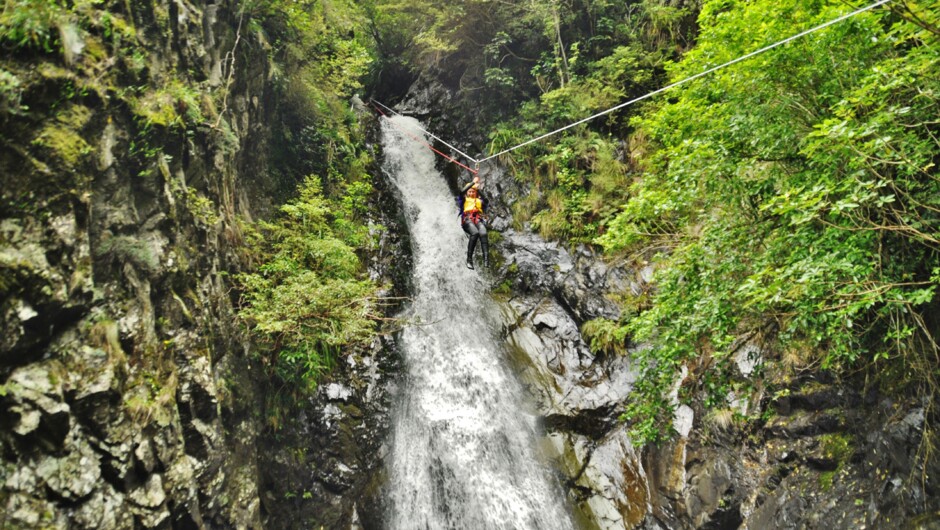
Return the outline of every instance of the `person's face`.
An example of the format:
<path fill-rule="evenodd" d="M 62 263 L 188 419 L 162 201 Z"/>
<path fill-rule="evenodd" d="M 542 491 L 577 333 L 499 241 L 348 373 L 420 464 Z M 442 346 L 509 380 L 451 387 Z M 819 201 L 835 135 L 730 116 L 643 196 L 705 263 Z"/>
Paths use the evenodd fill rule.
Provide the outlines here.
<path fill-rule="evenodd" d="M 468 192 L 468 196 L 471 198 L 476 198 L 477 196 L 477 192 L 476 190 L 471 188 Z"/>

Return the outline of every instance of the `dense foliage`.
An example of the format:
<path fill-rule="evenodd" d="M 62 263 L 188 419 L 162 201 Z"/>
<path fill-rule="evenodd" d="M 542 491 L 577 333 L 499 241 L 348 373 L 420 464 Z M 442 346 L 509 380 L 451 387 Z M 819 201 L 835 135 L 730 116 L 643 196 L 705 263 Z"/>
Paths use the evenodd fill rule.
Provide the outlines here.
<path fill-rule="evenodd" d="M 249 241 L 253 254 L 263 262 L 255 272 L 240 274 L 238 281 L 244 290 L 244 307 L 239 313 L 251 326 L 252 331 L 271 347 L 277 355 L 265 358 L 272 371 L 292 394 L 313 391 L 320 376 L 329 369 L 340 350 L 369 340 L 375 327 L 376 307 L 376 285 L 363 275 L 356 249 L 364 246 L 369 239 L 367 229 L 356 220 L 371 188 L 366 181 L 349 186 L 345 203 L 332 203 L 323 196 L 319 179 L 310 176 L 300 189 L 299 197 L 282 206 L 278 218 L 271 222 L 260 222 Z"/>
<path fill-rule="evenodd" d="M 630 3 L 599 0 L 492 2 L 485 0 L 464 0 L 449 3 L 445 10 L 439 3 L 422 0 L 404 3 L 369 0 L 367 10 L 373 22 L 379 53 L 379 70 L 403 67 L 421 75 L 437 79 L 455 90 L 454 106 L 477 109 L 466 118 L 479 129 L 462 131 L 467 135 L 486 131 L 499 120 L 510 120 L 509 128 L 524 136 L 530 129 L 544 129 L 552 119 L 557 122 L 639 89 L 635 84 L 649 82 L 648 73 L 637 72 L 673 54 L 669 49 L 684 41 L 694 27 L 694 2 L 653 0 Z M 519 115 L 519 106 L 559 89 L 550 99 L 558 100 L 556 109 L 545 113 L 532 109 Z M 387 87 L 375 86 L 379 92 Z"/>
<path fill-rule="evenodd" d="M 273 72 L 278 104 L 277 112 L 270 118 L 275 137 L 272 146 L 270 170 L 278 175 L 290 190 L 308 175 L 318 175 L 328 196 L 338 199 L 342 194 L 344 181 L 358 179 L 364 171 L 366 160 L 357 150 L 362 141 L 354 116 L 349 113 L 349 97 L 362 87 L 362 80 L 373 63 L 374 47 L 365 26 L 367 22 L 360 8 L 351 2 L 332 2 L 273 0 L 258 0 L 246 4 L 246 30 L 269 45 L 275 68 Z"/>
<path fill-rule="evenodd" d="M 655 148 L 622 211 L 599 240 L 609 251 L 656 255 L 656 292 L 643 311 L 624 327 L 636 340 L 652 344 L 636 355 L 643 374 L 628 413 L 641 440 L 657 439 L 671 424 L 669 393 L 683 365 L 692 370 L 679 396 L 687 399 L 695 389 L 707 389 L 713 407 L 728 407 L 735 352 L 744 336 L 756 336 L 790 366 L 843 370 L 868 364 L 889 384 L 913 383 L 930 396 L 936 396 L 940 355 L 937 345 L 940 272 L 940 182 L 935 165 L 940 151 L 937 120 L 940 100 L 940 33 L 885 10 L 860 15 L 754 59 L 718 72 L 672 95 L 672 100 L 634 121 Z M 722 0 L 705 3 L 699 20 L 701 31 L 699 45 L 669 70 L 673 80 L 683 78 L 845 13 L 842 3 L 787 1 L 734 2 Z M 907 4 L 923 20 L 937 20 L 937 6 Z"/>
<path fill-rule="evenodd" d="M 496 126 L 491 134 L 490 152 L 497 152 L 543 133 L 566 125 L 651 91 L 666 83 L 663 65 L 686 46 L 694 33 L 695 5 L 690 2 L 670 3 L 648 1 L 630 5 L 602 5 L 596 7 L 597 21 L 584 27 L 573 25 L 565 28 L 564 35 L 571 41 L 568 53 L 562 53 L 568 67 L 557 71 L 556 78 L 547 77 L 545 65 L 533 67 L 532 74 L 540 91 L 537 97 L 521 105 L 518 114 Z M 515 222 L 520 225 L 527 222 L 544 236 L 576 242 L 590 242 L 603 230 L 618 206 L 627 198 L 633 159 L 643 145 L 635 140 L 625 141 L 630 132 L 629 119 L 640 107 L 626 109 L 568 131 L 564 136 L 552 137 L 506 155 L 502 160 L 512 166 L 516 176 L 532 185 L 534 192 L 514 205 Z"/>

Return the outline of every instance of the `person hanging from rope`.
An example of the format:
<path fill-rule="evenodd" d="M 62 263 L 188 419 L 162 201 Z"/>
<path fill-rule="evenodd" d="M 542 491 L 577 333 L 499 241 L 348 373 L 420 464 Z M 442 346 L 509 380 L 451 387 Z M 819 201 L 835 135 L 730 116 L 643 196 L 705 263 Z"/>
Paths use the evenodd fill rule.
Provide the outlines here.
<path fill-rule="evenodd" d="M 458 198 L 458 204 L 460 208 L 460 216 L 462 228 L 469 236 L 467 255 L 467 268 L 474 269 L 473 262 L 473 255 L 478 239 L 481 243 L 484 267 L 488 267 L 488 245 L 487 230 L 485 224 L 486 217 L 484 212 L 485 206 L 485 200 L 480 197 L 480 190 L 481 186 L 479 176 L 475 176 L 473 180 L 463 187 Z"/>

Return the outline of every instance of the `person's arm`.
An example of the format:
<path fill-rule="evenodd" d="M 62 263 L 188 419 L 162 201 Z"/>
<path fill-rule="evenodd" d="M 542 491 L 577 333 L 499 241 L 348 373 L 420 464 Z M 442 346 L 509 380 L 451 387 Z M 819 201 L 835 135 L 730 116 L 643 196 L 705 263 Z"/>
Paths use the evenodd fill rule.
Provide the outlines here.
<path fill-rule="evenodd" d="M 469 182 L 463 187 L 461 191 L 461 195 L 465 194 L 469 189 L 475 185 L 479 186 L 480 180 L 479 176 L 475 176 L 473 180 Z"/>

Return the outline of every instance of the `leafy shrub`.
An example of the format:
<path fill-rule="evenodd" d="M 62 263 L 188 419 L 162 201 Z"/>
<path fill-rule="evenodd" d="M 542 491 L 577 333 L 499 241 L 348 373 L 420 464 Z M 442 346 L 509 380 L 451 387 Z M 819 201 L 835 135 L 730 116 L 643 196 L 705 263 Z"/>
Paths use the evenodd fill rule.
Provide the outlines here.
<path fill-rule="evenodd" d="M 58 40 L 58 24 L 68 14 L 59 1 L 55 0 L 8 0 L 0 14 L 0 41 L 10 43 L 18 47 L 37 48 L 49 52 L 53 51 L 53 44 Z"/>
<path fill-rule="evenodd" d="M 581 332 L 583 336 L 589 343 L 593 351 L 603 351 L 616 354 L 626 354 L 627 338 L 627 333 L 624 327 L 620 323 L 604 318 L 597 318 L 586 322 L 582 325 Z"/>
<path fill-rule="evenodd" d="M 804 363 L 838 371 L 875 363 L 882 375 L 893 374 L 892 384 L 912 383 L 932 395 L 938 390 L 936 330 L 928 315 L 937 311 L 940 280 L 940 184 L 932 168 L 940 151 L 934 117 L 940 97 L 935 75 L 940 59 L 925 29 L 901 21 L 892 28 L 883 14 L 867 12 L 754 59 L 717 72 L 675 93 L 672 100 L 636 121 L 655 146 L 644 176 L 632 186 L 630 199 L 598 242 L 612 252 L 661 248 L 651 307 L 625 326 L 634 338 L 653 346 L 636 354 L 642 374 L 627 414 L 640 441 L 656 440 L 670 429 L 672 404 L 666 397 L 684 366 L 691 372 L 679 395 L 686 400 L 697 390 L 705 391 L 714 407 L 723 407 L 734 364 L 731 360 L 736 337 L 746 332 L 765 331 L 773 338 L 771 351 L 804 357 Z M 703 5 L 701 42 L 671 73 L 678 80 L 843 13 L 843 6 L 774 0 L 740 3 L 721 0 Z"/>
<path fill-rule="evenodd" d="M 190 187 L 186 189 L 185 202 L 189 211 L 197 222 L 205 227 L 212 227 L 216 225 L 221 218 L 217 210 L 215 203 L 209 198 L 199 193 L 195 188 Z"/>
<path fill-rule="evenodd" d="M 18 114 L 28 109 L 21 104 L 22 88 L 22 82 L 15 74 L 0 67 L 0 113 L 5 113 Z"/>
<path fill-rule="evenodd" d="M 541 191 L 521 201 L 515 210 L 520 222 L 531 220 L 533 227 L 546 237 L 574 242 L 590 242 L 607 228 L 607 222 L 626 199 L 631 176 L 629 161 L 624 159 L 621 142 L 617 135 L 611 133 L 629 134 L 626 121 L 613 115 L 566 132 L 564 136 L 550 138 L 505 155 L 516 177 Z M 514 123 L 501 123 L 491 135 L 490 151 L 497 152 L 534 136 L 584 118 L 653 88 L 664 56 L 655 50 L 634 43 L 628 46 L 615 46 L 608 55 L 584 63 L 583 74 L 573 76 L 563 85 L 542 93 L 539 101 L 523 105 Z"/>
<path fill-rule="evenodd" d="M 323 196 L 320 180 L 310 176 L 300 188 L 299 197 L 283 206 L 275 222 L 261 222 L 249 239 L 253 253 L 261 262 L 256 272 L 239 275 L 237 279 L 243 290 L 242 307 L 239 313 L 256 337 L 271 348 L 273 355 L 268 359 L 273 372 L 294 391 L 304 393 L 312 391 L 321 375 L 328 370 L 340 350 L 371 340 L 377 315 L 377 285 L 365 278 L 353 244 L 360 242 L 360 230 L 351 230 L 351 221 Z"/>

